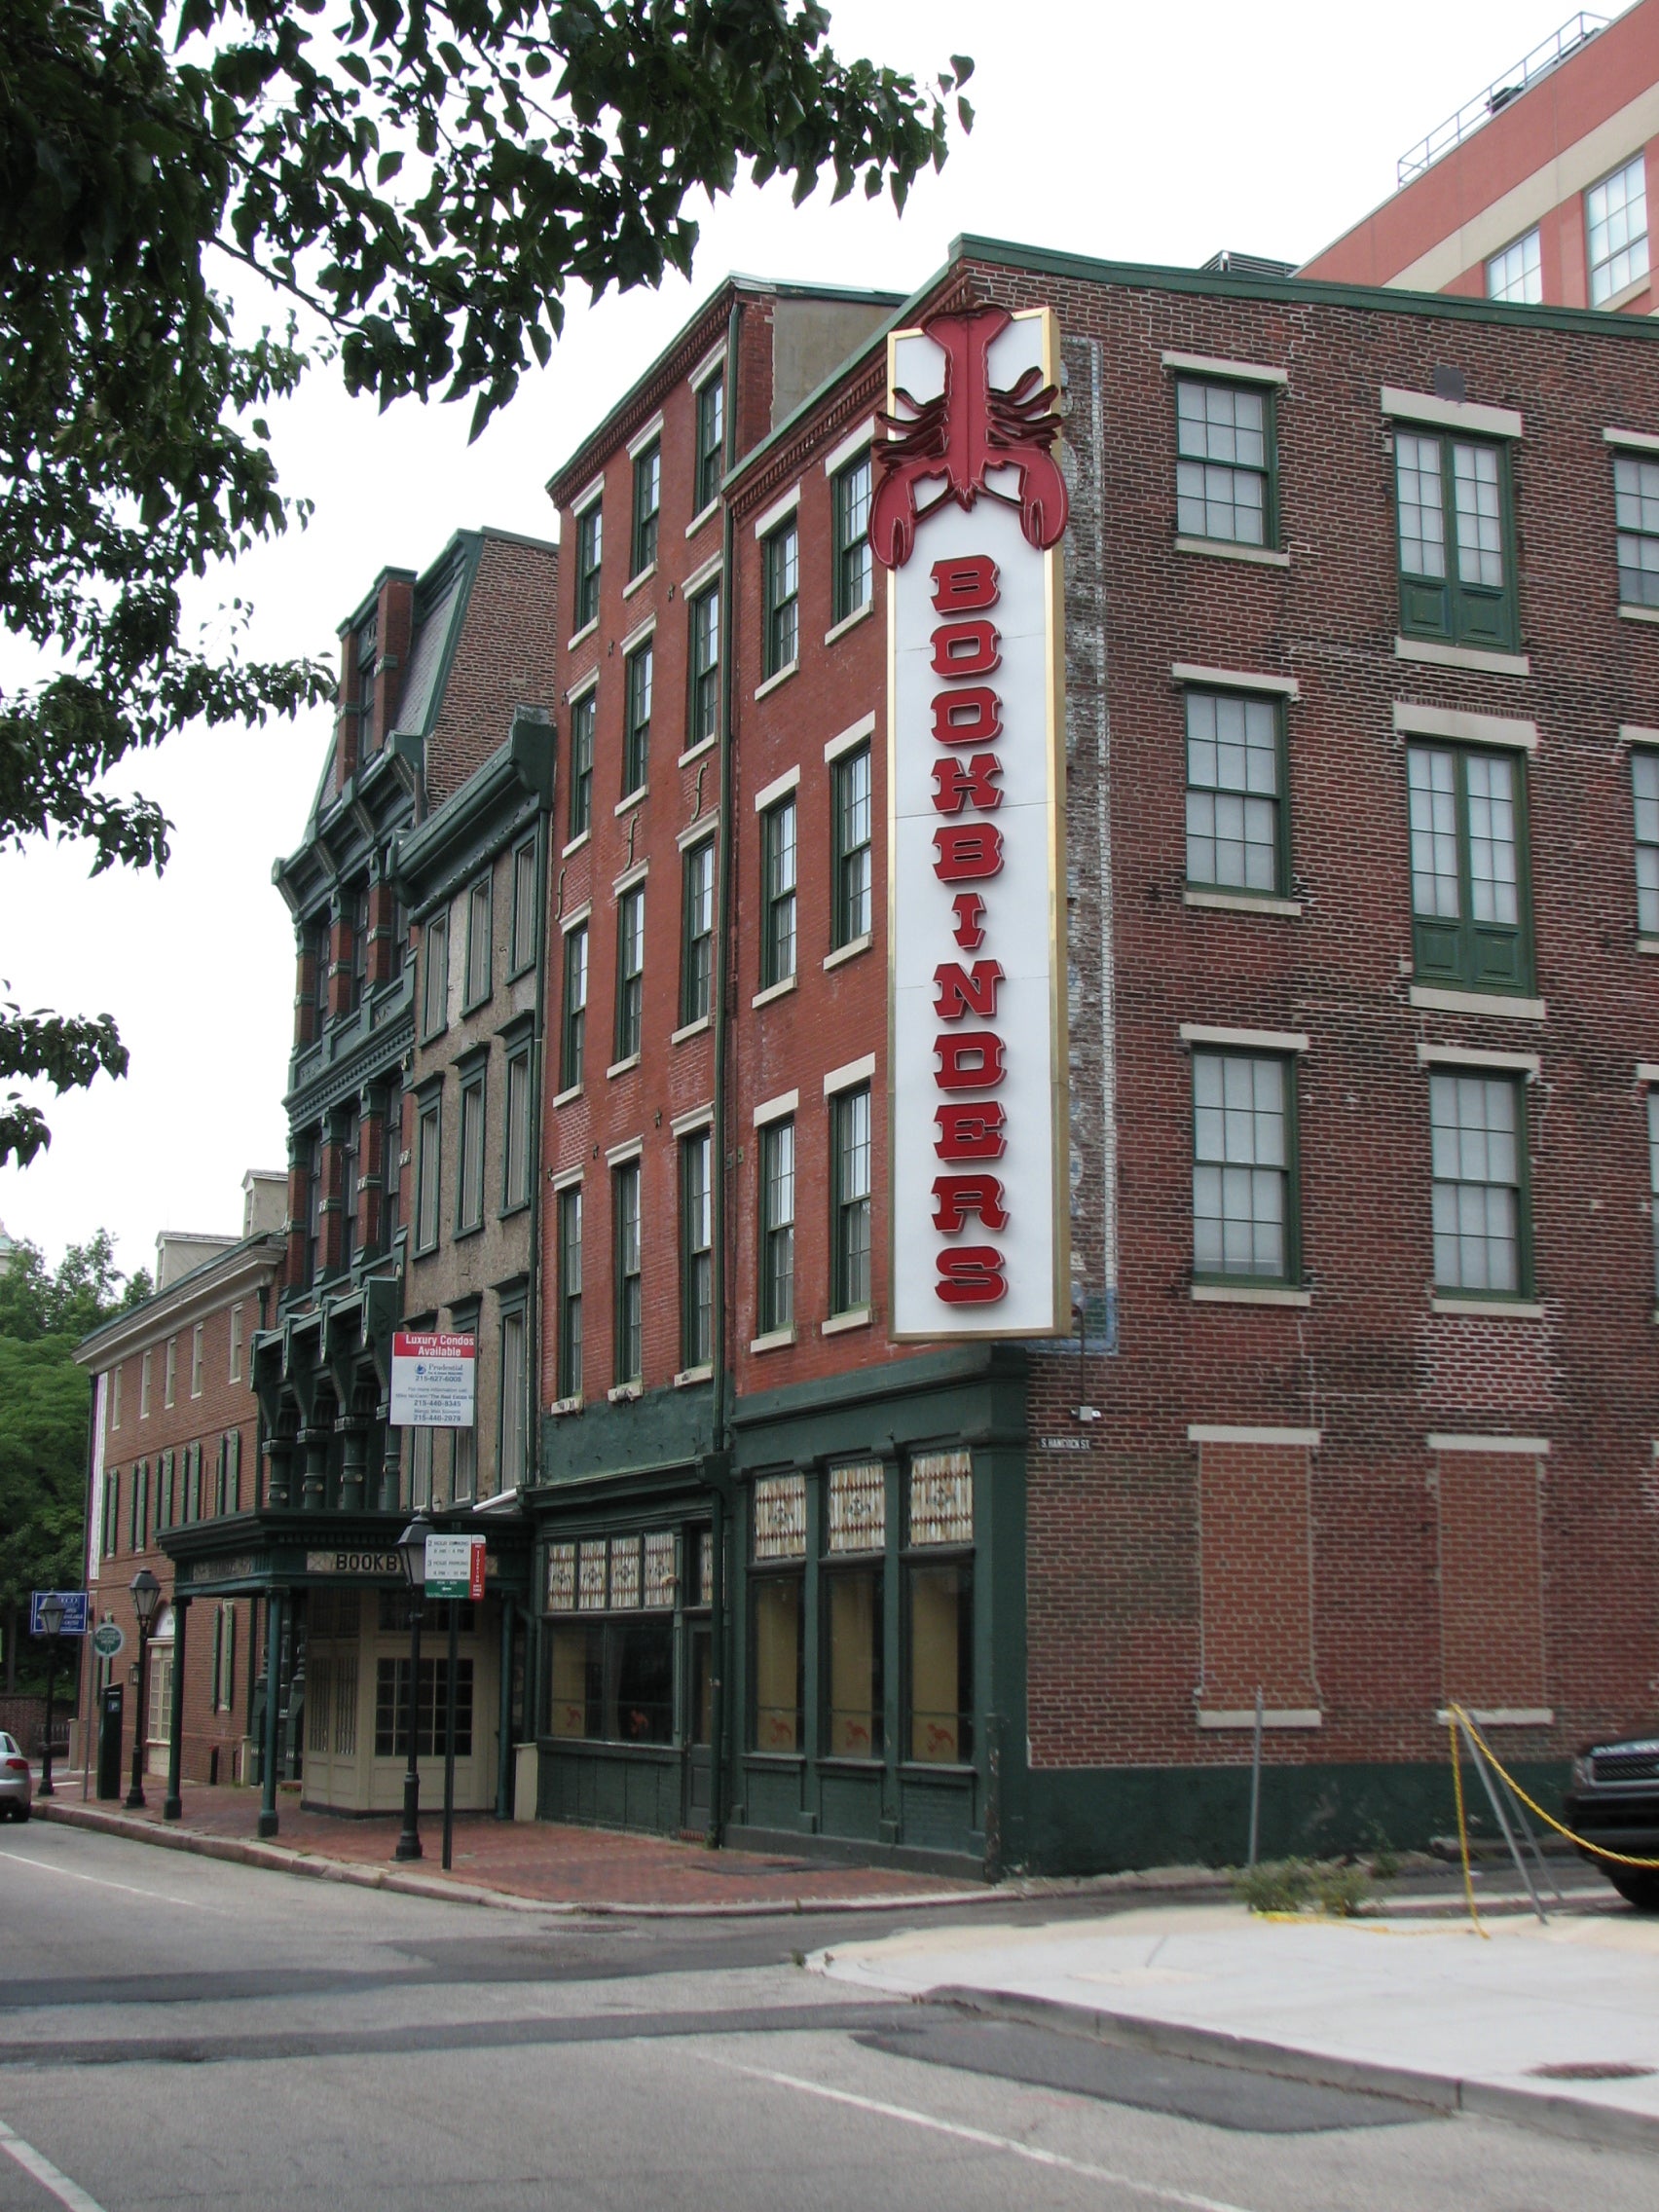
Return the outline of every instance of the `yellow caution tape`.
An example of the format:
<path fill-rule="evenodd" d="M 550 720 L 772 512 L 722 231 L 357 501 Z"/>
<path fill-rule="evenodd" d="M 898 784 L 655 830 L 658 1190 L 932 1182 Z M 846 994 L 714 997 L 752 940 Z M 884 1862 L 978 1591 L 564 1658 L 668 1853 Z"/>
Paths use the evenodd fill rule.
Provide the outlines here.
<path fill-rule="evenodd" d="M 1490 1934 L 1481 1923 L 1473 1891 L 1456 1714 L 1456 1708 L 1448 1722 L 1462 1875 L 1469 1915 L 1475 1930 L 1484 1939 L 1490 1939 Z"/>
<path fill-rule="evenodd" d="M 1482 1753 L 1519 1800 L 1551 1828 L 1582 1850 L 1612 1862 L 1647 1870 L 1659 1870 L 1659 1858 L 1647 1858 L 1622 1854 L 1582 1838 L 1542 1808 L 1520 1786 L 1493 1754 L 1477 1726 L 1463 1709 L 1454 1706 L 1448 1709 L 1453 1716 L 1454 1770 L 1456 1777 L 1456 1724 L 1460 1719 Z M 1462 1820 L 1460 1779 L 1457 1789 L 1459 1825 Z"/>

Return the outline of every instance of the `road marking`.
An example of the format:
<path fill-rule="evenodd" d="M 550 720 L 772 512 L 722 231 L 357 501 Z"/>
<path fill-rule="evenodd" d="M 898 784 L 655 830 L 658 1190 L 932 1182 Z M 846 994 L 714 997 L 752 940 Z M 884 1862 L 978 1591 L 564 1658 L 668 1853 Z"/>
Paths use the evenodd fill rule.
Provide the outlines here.
<path fill-rule="evenodd" d="M 60 2171 L 55 2165 L 0 2120 L 0 2148 L 20 2167 L 40 2183 L 69 2212 L 104 2212 L 97 2201 Z"/>
<path fill-rule="evenodd" d="M 1039 2165 L 1060 2169 L 1113 2185 L 1163 2204 L 1185 2208 L 1185 2212 L 1246 2212 L 1233 2203 L 1149 2182 L 986 2130 L 940 2119 L 934 2115 L 843 2090 L 775 2070 L 748 2065 L 705 2051 L 693 2051 L 689 2054 L 725 2070 L 984 2147 L 1008 2153 Z"/>
<path fill-rule="evenodd" d="M 0 1856 L 5 1862 L 19 1863 L 70 1878 L 132 1895 L 203 1911 L 218 1917 L 233 1917 L 226 1910 L 144 1888 L 92 1875 L 29 1857 L 7 1849 Z"/>

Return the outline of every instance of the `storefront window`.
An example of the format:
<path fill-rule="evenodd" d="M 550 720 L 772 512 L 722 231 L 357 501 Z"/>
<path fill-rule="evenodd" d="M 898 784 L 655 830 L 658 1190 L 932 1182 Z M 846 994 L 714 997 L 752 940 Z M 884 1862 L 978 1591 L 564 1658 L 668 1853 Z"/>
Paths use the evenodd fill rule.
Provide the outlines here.
<path fill-rule="evenodd" d="M 803 1702 L 802 1646 L 803 1574 L 796 1572 L 758 1577 L 754 1586 L 754 1741 L 756 1751 L 795 1753 L 803 1748 Z"/>
<path fill-rule="evenodd" d="M 667 1745 L 673 1742 L 673 1630 L 671 1620 L 598 1620 L 559 1624 L 551 1631 L 550 1732 L 555 1738 L 639 1745 Z"/>
<path fill-rule="evenodd" d="M 826 1578 L 829 1653 L 828 1753 L 831 1757 L 858 1759 L 879 1758 L 883 1750 L 882 1575 L 878 1567 L 841 1568 Z"/>
<path fill-rule="evenodd" d="M 907 1755 L 916 1761 L 967 1764 L 973 1757 L 973 1572 L 971 1563 L 911 1566 L 907 1571 L 907 1641 L 910 1658 L 910 1688 Z"/>
<path fill-rule="evenodd" d="M 409 1700 L 410 1661 L 384 1657 L 377 1662 L 376 1756 L 407 1758 L 409 1746 Z M 444 1754 L 447 1747 L 448 1659 L 422 1657 L 420 1669 L 417 1725 L 418 1752 L 422 1758 Z M 456 1753 L 461 1759 L 472 1756 L 473 1662 L 469 1657 L 458 1660 L 456 1682 Z"/>

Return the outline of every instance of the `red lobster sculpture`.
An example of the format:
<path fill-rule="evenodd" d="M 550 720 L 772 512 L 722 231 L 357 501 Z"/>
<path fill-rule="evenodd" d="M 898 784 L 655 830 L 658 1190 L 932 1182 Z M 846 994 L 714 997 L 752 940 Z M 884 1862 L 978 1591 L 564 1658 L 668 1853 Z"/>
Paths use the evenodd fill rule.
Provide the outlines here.
<path fill-rule="evenodd" d="M 907 416 L 878 416 L 889 437 L 872 448 L 882 477 L 872 500 L 867 535 L 875 558 L 891 571 L 910 558 L 918 522 L 947 498 L 970 510 L 980 494 L 1018 507 L 1023 535 L 1039 551 L 1056 544 L 1067 527 L 1068 499 L 1064 479 L 1051 450 L 1061 423 L 1052 409 L 1056 387 L 1041 385 L 1038 368 L 1026 369 L 1010 390 L 995 389 L 989 382 L 989 347 L 1014 318 L 1006 308 L 989 307 L 932 315 L 921 327 L 945 355 L 943 388 L 939 398 L 918 404 L 902 387 L 895 394 Z M 986 471 L 1005 467 L 1016 469 L 1020 487 L 1017 501 L 987 484 Z M 945 489 L 924 508 L 918 505 L 918 487 L 941 479 Z"/>

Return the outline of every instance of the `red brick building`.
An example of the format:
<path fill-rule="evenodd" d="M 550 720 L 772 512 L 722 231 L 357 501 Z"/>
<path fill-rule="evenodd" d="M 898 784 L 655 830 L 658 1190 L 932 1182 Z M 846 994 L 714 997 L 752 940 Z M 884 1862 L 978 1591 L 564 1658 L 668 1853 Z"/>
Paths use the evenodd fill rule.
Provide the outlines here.
<path fill-rule="evenodd" d="M 1659 378 L 1647 320 L 1242 276 L 1138 269 L 967 240 L 889 327 L 977 304 L 1053 311 L 1063 367 L 1065 870 L 1070 1336 L 900 1344 L 888 1307 L 889 775 L 887 580 L 864 538 L 876 411 L 889 406 L 884 328 L 790 412 L 733 441 L 721 511 L 693 524 L 698 372 L 719 347 L 723 294 L 554 481 L 565 539 L 558 805 L 592 778 L 557 866 L 550 965 L 543 1440 L 535 1519 L 542 1810 L 762 1841 L 1058 1868 L 1238 1856 L 1256 1693 L 1270 1728 L 1269 1848 L 1419 1842 L 1447 1817 L 1443 1707 L 1470 1703 L 1547 1788 L 1579 1739 L 1648 1709 L 1659 1669 L 1653 1231 L 1659 1067 L 1659 640 L 1621 617 L 1653 534 L 1617 504 L 1619 456 L 1659 447 Z M 689 611 L 724 568 L 720 723 L 699 700 Z M 645 774 L 629 665 L 657 640 Z M 603 515 L 598 596 L 584 603 L 583 517 Z"/>
<path fill-rule="evenodd" d="M 1400 157 L 1396 193 L 1305 265 L 1299 274 L 1311 279 L 1378 284 L 1530 304 L 1608 309 L 1640 315 L 1654 312 L 1648 232 L 1650 177 L 1659 178 L 1659 0 L 1639 0 L 1613 20 L 1580 11 Z"/>

